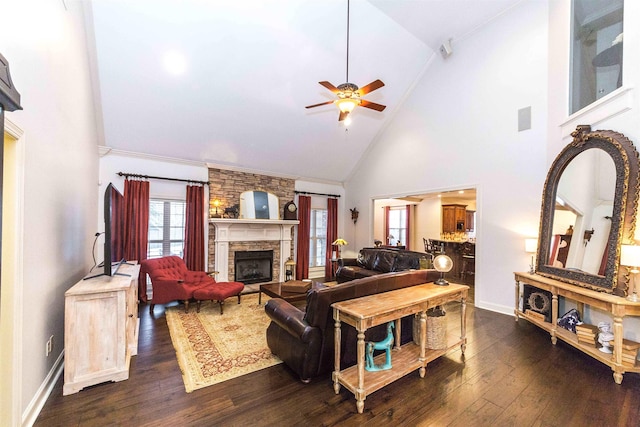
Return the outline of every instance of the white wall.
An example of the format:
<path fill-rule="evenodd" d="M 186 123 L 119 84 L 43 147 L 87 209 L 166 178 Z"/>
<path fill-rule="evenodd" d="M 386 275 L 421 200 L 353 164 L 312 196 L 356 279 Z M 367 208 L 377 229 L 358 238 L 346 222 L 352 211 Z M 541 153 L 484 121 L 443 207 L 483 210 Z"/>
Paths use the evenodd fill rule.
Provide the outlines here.
<path fill-rule="evenodd" d="M 591 125 L 592 129 L 610 129 L 622 133 L 632 141 L 638 150 L 640 146 L 640 99 L 637 92 L 640 81 L 640 57 L 637 53 L 640 49 L 640 2 L 626 0 L 624 4 L 624 57 L 623 86 L 595 103 L 572 115 L 568 116 L 569 94 L 568 81 L 565 77 L 569 69 L 569 27 L 571 8 L 571 2 L 549 2 L 549 63 L 548 76 L 550 100 L 548 111 L 547 167 L 551 165 L 556 156 L 571 139 L 570 133 L 578 125 L 586 124 Z M 638 340 L 640 336 L 640 319 L 628 318 L 624 320 L 625 334 L 624 338 Z M 601 321 L 613 322 L 610 317 L 595 309 L 586 309 L 584 321 L 595 324 Z M 561 304 L 560 314 L 573 307 L 573 304 Z M 640 238 L 639 230 L 636 225 L 636 244 Z"/>
<path fill-rule="evenodd" d="M 24 144 L 24 164 L 20 165 L 24 178 L 22 252 L 16 255 L 22 262 L 21 282 L 2 286 L 14 286 L 23 302 L 21 319 L 15 319 L 21 342 L 15 353 L 18 383 L 3 391 L 3 409 L 8 405 L 13 408 L 8 412 L 3 410 L 0 421 L 1 425 L 17 425 L 30 422 L 39 411 L 47 377 L 61 354 L 64 344 L 64 292 L 86 274 L 91 264 L 91 250 L 97 207 L 95 201 L 96 184 L 98 176 L 97 135 L 87 57 L 87 47 L 83 24 L 82 2 L 34 0 L 27 2 L 4 2 L 0 17 L 0 51 L 10 62 L 13 81 L 21 95 L 23 111 L 7 113 L 7 117 L 25 133 L 19 144 Z M 45 358 L 45 344 L 50 336 L 54 336 L 54 352 Z M 6 384 L 3 376 L 1 388 Z"/>
<path fill-rule="evenodd" d="M 437 56 L 389 126 L 367 153 L 346 185 L 348 204 L 362 206 L 362 215 L 372 218 L 369 222 L 357 223 L 358 246 L 362 247 L 372 241 L 373 199 L 392 194 L 418 194 L 442 189 L 475 187 L 477 191 L 476 305 L 509 313 L 513 312 L 513 271 L 525 271 L 530 260 L 524 250 L 524 238 L 537 235 L 541 194 L 546 173 L 547 35 L 548 10 L 546 2 L 533 1 L 520 4 L 464 40 L 453 42 L 453 54 L 445 60 Z M 532 107 L 532 130 L 517 132 L 518 108 Z M 402 158 L 404 163 L 390 174 L 382 173 L 387 158 Z"/>

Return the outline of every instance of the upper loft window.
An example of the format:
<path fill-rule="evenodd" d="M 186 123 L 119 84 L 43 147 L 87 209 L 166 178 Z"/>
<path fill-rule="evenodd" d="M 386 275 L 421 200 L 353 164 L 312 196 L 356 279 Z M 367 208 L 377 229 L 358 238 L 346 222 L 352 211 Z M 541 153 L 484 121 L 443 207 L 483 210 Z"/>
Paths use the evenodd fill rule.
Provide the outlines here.
<path fill-rule="evenodd" d="M 571 86 L 570 115 L 578 111 L 622 86 L 623 42 L 623 0 L 573 0 L 571 43 Z"/>

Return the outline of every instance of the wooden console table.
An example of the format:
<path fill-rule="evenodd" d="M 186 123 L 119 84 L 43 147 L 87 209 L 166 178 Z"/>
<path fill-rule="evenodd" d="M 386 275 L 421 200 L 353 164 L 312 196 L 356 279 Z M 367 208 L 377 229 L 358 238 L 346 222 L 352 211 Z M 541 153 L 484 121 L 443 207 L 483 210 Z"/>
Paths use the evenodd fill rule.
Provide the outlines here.
<path fill-rule="evenodd" d="M 612 368 L 614 381 L 618 384 L 622 383 L 624 372 L 633 372 L 640 373 L 640 368 L 637 364 L 633 366 L 622 363 L 622 347 L 624 331 L 623 326 L 623 319 L 627 316 L 640 316 L 640 302 L 633 302 L 621 297 L 588 289 L 535 274 L 515 272 L 515 279 L 516 290 L 515 297 L 515 320 L 523 318 L 550 333 L 552 344 L 556 344 L 558 338 Z M 558 315 L 558 297 L 563 297 L 576 303 L 578 311 L 582 319 L 585 304 L 613 315 L 614 350 L 612 354 L 603 353 L 594 346 L 586 345 L 578 342 L 577 335 L 557 325 Z M 521 289 L 520 282 L 550 292 L 552 296 L 551 307 L 552 318 L 550 323 L 530 315 L 520 308 Z"/>
<path fill-rule="evenodd" d="M 332 304 L 335 323 L 335 369 L 333 373 L 334 391 L 338 395 L 341 383 L 355 395 L 358 413 L 363 413 L 365 397 L 418 368 L 421 378 L 425 377 L 427 363 L 439 357 L 460 344 L 463 354 L 466 346 L 466 302 L 469 286 L 453 284 L 447 286 L 439 286 L 429 283 L 340 302 Z M 453 301 L 461 301 L 461 337 L 449 337 L 446 348 L 435 350 L 426 348 L 426 310 Z M 392 369 L 372 372 L 365 371 L 365 332 L 368 328 L 389 322 L 395 320 L 395 344 L 392 356 Z M 351 325 L 358 331 L 357 340 L 357 365 L 341 370 L 340 365 L 341 321 Z M 406 316 L 420 313 L 420 345 L 410 342 L 400 347 L 400 319 Z M 382 363 L 386 355 L 380 354 L 374 360 L 376 364 Z"/>

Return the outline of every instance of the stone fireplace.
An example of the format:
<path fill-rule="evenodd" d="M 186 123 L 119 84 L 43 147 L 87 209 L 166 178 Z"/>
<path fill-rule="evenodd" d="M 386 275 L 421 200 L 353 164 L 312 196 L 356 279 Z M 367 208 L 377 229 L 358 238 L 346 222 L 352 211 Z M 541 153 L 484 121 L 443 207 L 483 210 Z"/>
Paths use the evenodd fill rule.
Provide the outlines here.
<path fill-rule="evenodd" d="M 271 252 L 272 256 L 271 267 L 271 280 L 264 280 L 264 282 L 273 281 L 285 281 L 285 262 L 292 253 L 292 229 L 300 221 L 280 220 L 247 219 L 213 218 L 209 220 L 214 232 L 212 254 L 215 270 L 219 272 L 216 277 L 216 281 L 232 281 L 237 280 L 237 258 L 239 253 L 248 252 Z M 247 280 L 238 280 L 246 283 L 261 283 L 263 279 L 259 281 L 251 279 Z"/>

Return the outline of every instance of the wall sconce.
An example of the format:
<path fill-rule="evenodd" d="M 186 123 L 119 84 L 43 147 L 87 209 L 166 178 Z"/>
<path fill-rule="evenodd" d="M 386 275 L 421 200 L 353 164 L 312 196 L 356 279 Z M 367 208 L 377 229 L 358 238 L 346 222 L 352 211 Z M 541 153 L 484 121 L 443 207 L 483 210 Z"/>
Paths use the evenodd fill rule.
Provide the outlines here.
<path fill-rule="evenodd" d="M 352 208 L 354 209 L 350 209 L 351 213 L 351 218 L 354 223 L 355 225 L 358 219 L 359 213 L 359 212 L 356 207 Z"/>
<path fill-rule="evenodd" d="M 527 253 L 531 253 L 531 262 L 530 267 L 529 274 L 535 274 L 534 261 L 534 257 L 537 250 L 538 240 L 537 238 L 526 238 L 525 241 L 525 252 Z"/>
<path fill-rule="evenodd" d="M 590 240 L 594 233 L 594 229 L 593 228 L 590 230 L 586 230 L 584 233 L 584 238 L 583 236 L 584 241 L 584 245 L 586 246 Z"/>
<path fill-rule="evenodd" d="M 634 245 L 626 245 L 622 244 L 621 249 L 620 264 L 624 266 L 630 267 L 629 273 L 631 273 L 630 284 L 627 299 L 635 302 L 640 301 L 637 294 L 635 284 L 635 275 L 640 272 L 638 268 L 640 265 L 640 246 Z"/>

